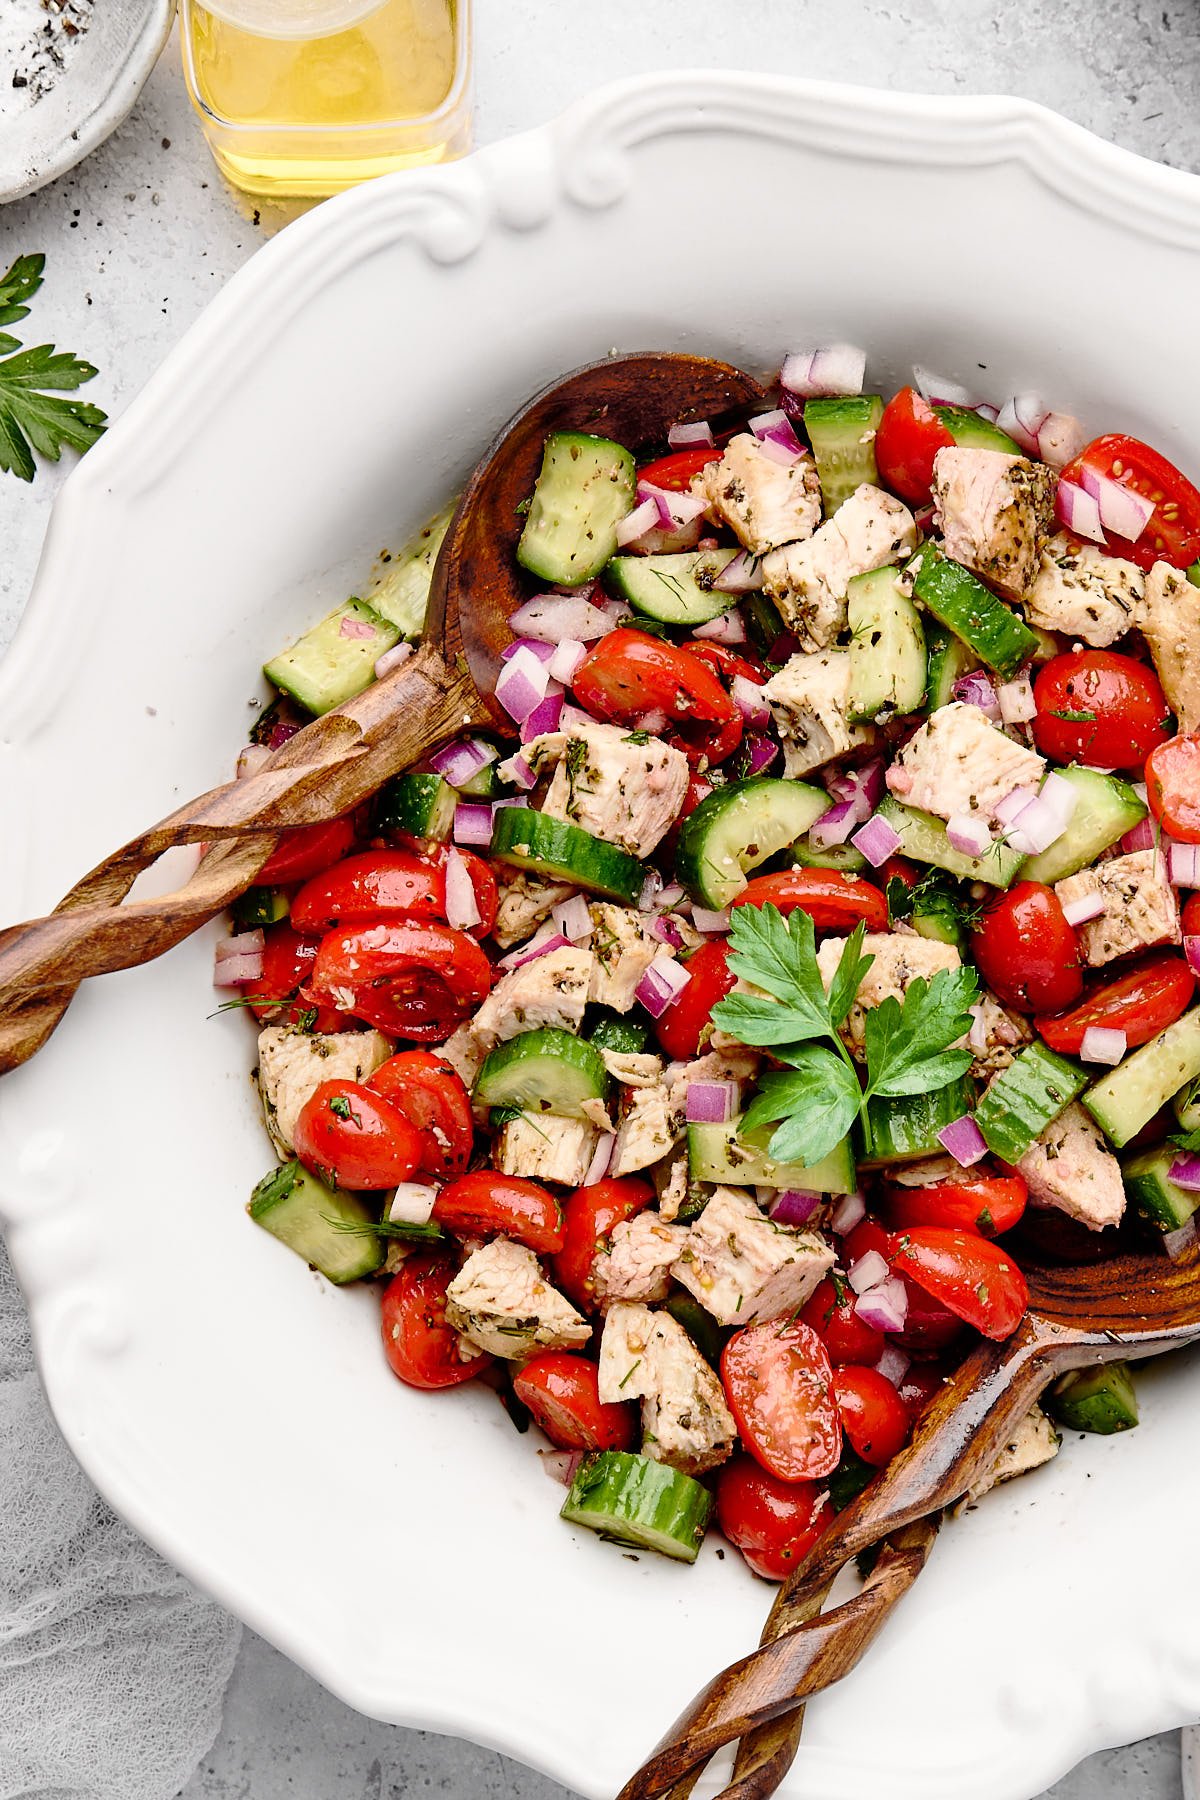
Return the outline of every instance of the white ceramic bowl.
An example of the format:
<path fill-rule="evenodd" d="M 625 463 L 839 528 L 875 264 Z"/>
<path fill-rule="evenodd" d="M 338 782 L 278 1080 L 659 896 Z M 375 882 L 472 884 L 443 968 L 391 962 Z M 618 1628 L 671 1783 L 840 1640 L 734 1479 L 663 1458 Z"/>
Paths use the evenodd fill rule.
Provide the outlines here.
<path fill-rule="evenodd" d="M 701 73 L 635 81 L 600 93 L 551 125 L 449 167 L 387 179 L 325 206 L 262 250 L 219 298 L 64 489 L 27 619 L 1 673 L 0 918 L 42 910 L 112 845 L 226 774 L 248 723 L 258 661 L 351 589 L 378 549 L 434 511 L 511 409 L 549 377 L 616 347 L 693 347 L 765 371 L 790 347 L 839 337 L 870 345 L 873 381 L 898 384 L 916 359 L 999 399 L 1032 385 L 1099 428 L 1131 428 L 1195 469 L 1200 365 L 1190 353 L 1200 266 L 1200 181 L 1125 155 L 1034 106 L 1003 100 L 944 101 Z M 210 1020 L 212 930 L 153 966 L 92 984 L 37 1062 L 0 1084 L 0 1212 L 32 1307 L 40 1365 L 71 1446 L 116 1508 L 198 1581 L 362 1711 L 494 1744 L 594 1797 L 612 1794 L 705 1677 L 754 1643 L 770 1593 L 711 1541 L 695 1570 L 621 1553 L 556 1521 L 559 1495 L 487 1391 L 424 1397 L 394 1382 L 377 1352 L 375 1296 L 335 1291 L 245 1220 L 243 1199 L 271 1161 L 248 1084 L 253 1039 L 237 1015 Z M 912 1597 L 853 1679 L 811 1708 L 792 1800 L 1025 1800 L 1088 1751 L 1200 1715 L 1199 1571 L 1186 1543 L 1200 1467 L 1190 1367 L 1179 1360 L 1143 1379 L 1145 1422 L 1134 1437 L 1070 1442 L 1057 1462 L 946 1531 Z"/>

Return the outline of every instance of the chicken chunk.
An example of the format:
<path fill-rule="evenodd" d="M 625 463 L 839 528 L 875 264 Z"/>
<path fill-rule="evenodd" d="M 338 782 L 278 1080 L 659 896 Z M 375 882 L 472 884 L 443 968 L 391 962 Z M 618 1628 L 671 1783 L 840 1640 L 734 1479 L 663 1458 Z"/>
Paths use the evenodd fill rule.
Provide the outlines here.
<path fill-rule="evenodd" d="M 589 993 L 590 1002 L 625 1013 L 634 1005 L 636 988 L 652 962 L 659 956 L 670 957 L 670 949 L 649 931 L 639 914 L 623 906 L 604 902 L 593 902 L 590 909 L 593 926 L 591 942 L 594 958 Z"/>
<path fill-rule="evenodd" d="M 874 741 L 874 727 L 849 725 L 846 718 L 850 667 L 849 652 L 841 651 L 796 654 L 764 685 L 763 692 L 783 745 L 785 761 L 784 773 L 787 778 L 802 777 L 858 745 Z"/>
<path fill-rule="evenodd" d="M 937 451 L 934 463 L 933 497 L 941 525 L 946 556 L 966 566 L 1010 598 L 1021 599 L 1038 571 L 1042 550 L 1053 532 L 1056 476 L 1046 465 L 1006 452 L 950 446 Z"/>
<path fill-rule="evenodd" d="M 592 1283 L 602 1311 L 617 1302 L 655 1303 L 665 1300 L 669 1293 L 671 1267 L 683 1249 L 689 1235 L 688 1228 L 664 1221 L 657 1212 L 643 1212 L 628 1220 L 621 1221 L 614 1227 L 607 1247 L 596 1256 L 592 1268 Z"/>
<path fill-rule="evenodd" d="M 600 1053 L 608 1072 L 616 1080 L 624 1085 L 632 1087 L 649 1087 L 658 1084 L 662 1079 L 664 1068 L 663 1059 L 656 1054 L 612 1050 L 601 1046 Z"/>
<path fill-rule="evenodd" d="M 866 933 L 861 950 L 875 958 L 861 983 L 842 1032 L 855 1054 L 865 1054 L 865 1019 L 868 1011 L 890 997 L 902 1001 L 909 984 L 916 976 L 930 981 L 939 970 L 960 967 L 961 958 L 953 946 L 914 934 L 900 933 Z M 817 949 L 817 961 L 824 986 L 829 990 L 847 939 L 829 936 Z"/>
<path fill-rule="evenodd" d="M 1019 1423 L 1013 1435 L 989 1471 L 978 1480 L 966 1497 L 968 1501 L 976 1501 L 999 1484 L 1044 1465 L 1057 1456 L 1061 1440 L 1052 1422 L 1039 1406 L 1035 1406 Z"/>
<path fill-rule="evenodd" d="M 886 774 L 889 790 L 904 803 L 946 820 L 963 811 L 977 814 L 987 821 L 994 821 L 997 806 L 1017 787 L 1038 787 L 1047 767 L 1042 756 L 1006 735 L 974 705 L 956 701 L 939 708 L 913 733 Z"/>
<path fill-rule="evenodd" d="M 1178 897 L 1169 883 L 1165 857 L 1156 847 L 1115 857 L 1055 883 L 1055 893 L 1064 904 L 1099 894 L 1105 910 L 1077 928 L 1086 963 L 1095 968 L 1150 946 L 1182 941 Z"/>
<path fill-rule="evenodd" d="M 501 1129 L 495 1151 L 496 1164 L 502 1172 L 541 1182 L 553 1182 L 573 1187 L 582 1186 L 596 1150 L 599 1134 L 595 1125 L 586 1119 L 523 1112 L 518 1116 L 508 1120 Z"/>
<path fill-rule="evenodd" d="M 1102 1132 L 1079 1103 L 1071 1103 L 1048 1127 L 1016 1166 L 1027 1184 L 1032 1205 L 1056 1208 L 1096 1232 L 1118 1223 L 1123 1215 L 1126 1199 L 1119 1164 L 1107 1145 Z"/>
<path fill-rule="evenodd" d="M 737 1083 L 740 1097 L 752 1081 L 756 1080 L 762 1065 L 761 1055 L 730 1038 L 728 1047 L 713 1050 L 680 1066 L 671 1085 L 671 1105 L 680 1112 L 686 1112 L 688 1087 L 695 1082 L 728 1081 Z M 750 991 L 750 984 L 738 981 L 730 992 Z"/>
<path fill-rule="evenodd" d="M 481 1350 L 507 1360 L 521 1360 L 540 1348 L 574 1349 L 589 1341 L 592 1328 L 545 1278 L 534 1253 L 525 1246 L 499 1237 L 471 1253 L 446 1290 L 445 1321 Z"/>
<path fill-rule="evenodd" d="M 1076 638 L 1094 647 L 1107 647 L 1125 634 L 1137 622 L 1146 580 L 1140 567 L 1123 559 L 1111 557 L 1094 545 L 1075 546 L 1064 533 L 1053 538 L 1042 553 L 1039 570 L 1021 605 L 1030 624 Z"/>
<path fill-rule="evenodd" d="M 615 1178 L 652 1166 L 671 1150 L 682 1134 L 685 1122 L 684 1109 L 674 1106 L 670 1089 L 664 1080 L 654 1085 L 625 1089 L 609 1174 Z"/>
<path fill-rule="evenodd" d="M 726 1404 L 720 1381 L 680 1324 L 667 1312 L 653 1312 L 639 1304 L 615 1303 L 607 1314 L 601 1341 L 598 1376 L 600 1399 L 612 1403 L 641 1398 L 645 1455 L 695 1476 L 727 1459 L 736 1445 L 736 1426 Z"/>
<path fill-rule="evenodd" d="M 880 489 L 863 483 L 807 541 L 772 550 L 763 560 L 764 588 L 807 651 L 830 648 L 847 625 L 847 586 L 854 576 L 897 563 L 915 550 L 917 537 L 914 519 L 907 507 Z"/>
<path fill-rule="evenodd" d="M 460 1076 L 468 1090 L 472 1088 L 486 1054 L 474 1033 L 472 1021 L 466 1021 L 456 1029 L 448 1039 L 438 1047 L 438 1054 Z"/>
<path fill-rule="evenodd" d="M 521 754 L 540 770 L 551 759 L 557 764 L 542 809 L 547 816 L 571 822 L 638 857 L 646 857 L 657 847 L 680 811 L 688 786 L 689 768 L 685 754 L 658 739 L 621 726 L 589 722 L 573 722 L 563 731 L 534 740 Z M 555 747 L 548 757 L 546 743 Z"/>
<path fill-rule="evenodd" d="M 378 1031 L 307 1033 L 284 1026 L 269 1026 L 260 1031 L 258 1079 L 268 1133 L 280 1156 L 286 1159 L 294 1154 L 293 1139 L 297 1118 L 306 1101 L 323 1082 L 335 1080 L 365 1081 L 392 1053 L 392 1043 Z"/>
<path fill-rule="evenodd" d="M 586 1006 L 594 959 L 589 948 L 570 945 L 541 955 L 502 975 L 471 1023 L 473 1038 L 485 1051 L 525 1031 L 549 1026 L 577 1032 Z"/>
<path fill-rule="evenodd" d="M 666 1223 L 675 1220 L 687 1199 L 690 1175 L 689 1159 L 686 1150 L 655 1165 L 652 1174 L 658 1197 L 659 1215 Z"/>
<path fill-rule="evenodd" d="M 1200 729 L 1200 589 L 1193 585 L 1182 572 L 1161 561 L 1154 564 L 1145 581 L 1144 602 L 1137 622 L 1144 633 L 1167 700 L 1178 719 L 1179 730 L 1186 733 Z"/>
<path fill-rule="evenodd" d="M 527 872 L 511 871 L 508 877 L 499 881 L 499 899 L 496 921 L 492 934 L 501 948 L 508 949 L 526 939 L 548 918 L 554 906 L 572 897 L 578 891 L 570 884 Z"/>
<path fill-rule="evenodd" d="M 833 1249 L 818 1234 L 775 1225 L 746 1193 L 730 1187 L 717 1187 L 699 1219 L 692 1226 L 671 1273 L 723 1325 L 740 1325 L 781 1317 L 802 1307 L 836 1260 Z"/>
<path fill-rule="evenodd" d="M 821 491 L 815 463 L 807 453 L 790 464 L 779 463 L 749 432 L 732 437 L 719 460 L 711 463 L 693 479 L 692 491 L 707 502 L 709 510 L 732 529 L 745 548 L 758 555 L 786 543 L 811 536 L 821 520 Z"/>
<path fill-rule="evenodd" d="M 986 990 L 980 1000 L 972 1009 L 976 1022 L 967 1040 L 968 1046 L 974 1052 L 973 1073 L 980 1076 L 998 1072 L 1011 1064 L 1020 1048 L 1032 1039 L 1033 1033 L 1029 1025 L 1017 1015 L 1009 1012 Z"/>

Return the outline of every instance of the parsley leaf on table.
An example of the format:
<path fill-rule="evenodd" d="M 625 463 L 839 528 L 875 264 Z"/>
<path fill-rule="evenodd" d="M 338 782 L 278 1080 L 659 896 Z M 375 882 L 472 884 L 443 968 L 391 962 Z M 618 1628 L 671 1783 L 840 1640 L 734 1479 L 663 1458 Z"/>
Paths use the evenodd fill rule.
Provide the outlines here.
<path fill-rule="evenodd" d="M 16 338 L 0 331 L 0 471 L 12 473 L 24 481 L 32 481 L 36 473 L 35 454 L 57 462 L 64 447 L 84 451 L 101 436 L 107 422 L 105 412 L 88 402 L 61 397 L 95 377 L 95 366 L 47 344 L 21 349 Z M 29 315 L 28 301 L 41 285 L 44 256 L 21 256 L 0 279 L 0 324 L 14 322 Z"/>
<path fill-rule="evenodd" d="M 28 315 L 30 309 L 26 303 L 42 284 L 45 256 L 40 254 L 30 254 L 18 258 L 4 276 L 0 278 L 0 326 L 17 322 Z"/>

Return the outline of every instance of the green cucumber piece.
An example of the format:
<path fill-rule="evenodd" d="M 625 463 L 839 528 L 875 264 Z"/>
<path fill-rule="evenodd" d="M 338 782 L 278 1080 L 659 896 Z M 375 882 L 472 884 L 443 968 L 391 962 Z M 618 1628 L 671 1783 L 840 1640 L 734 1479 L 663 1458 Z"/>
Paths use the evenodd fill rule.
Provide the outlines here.
<path fill-rule="evenodd" d="M 582 1102 L 607 1099 L 610 1083 L 601 1055 L 595 1047 L 562 1028 L 543 1028 L 522 1033 L 498 1045 L 485 1059 L 475 1082 L 474 1097 L 481 1105 L 504 1107 L 515 1106 L 532 1113 L 544 1112 L 569 1117 L 584 1117 Z"/>
<path fill-rule="evenodd" d="M 866 858 L 850 843 L 829 846 L 823 849 L 813 846 L 809 840 L 804 839 L 797 842 L 792 848 L 795 864 L 802 867 L 825 868 L 834 869 L 846 873 L 858 873 L 867 868 Z"/>
<path fill-rule="evenodd" d="M 359 598 L 349 599 L 263 667 L 266 678 L 313 715 L 322 715 L 362 692 L 374 682 L 374 663 L 400 640 L 400 629 Z"/>
<path fill-rule="evenodd" d="M 1200 1007 L 1193 1008 L 1155 1038 L 1126 1057 L 1119 1066 L 1095 1083 L 1083 1096 L 1083 1102 L 1114 1145 L 1122 1148 L 1178 1091 L 1200 1074 Z"/>
<path fill-rule="evenodd" d="M 736 605 L 738 596 L 714 588 L 713 580 L 739 552 L 726 549 L 643 556 L 617 555 L 606 565 L 605 580 L 612 591 L 645 617 L 671 625 L 699 625 L 719 617 Z"/>
<path fill-rule="evenodd" d="M 1062 835 L 1044 851 L 1028 859 L 1022 868 L 1022 879 L 1050 885 L 1093 863 L 1100 854 L 1146 817 L 1148 808 L 1127 780 L 1074 765 L 1054 771 L 1075 788 L 1078 796 L 1074 814 Z"/>
<path fill-rule="evenodd" d="M 419 637 L 423 629 L 436 560 L 456 506 L 453 501 L 408 541 L 388 565 L 385 573 L 367 599 L 374 610 L 397 627 L 402 637 L 412 639 Z"/>
<path fill-rule="evenodd" d="M 562 1519 L 634 1548 L 652 1550 L 687 1563 L 694 1564 L 712 1512 L 713 1498 L 708 1489 L 694 1478 L 649 1458 L 628 1452 L 606 1451 L 587 1457 L 577 1471 L 559 1515 Z"/>
<path fill-rule="evenodd" d="M 393 778 L 386 783 L 377 796 L 374 814 L 376 830 L 385 835 L 396 834 L 441 841 L 449 840 L 453 829 L 457 800 L 457 794 L 439 774 L 409 772 Z"/>
<path fill-rule="evenodd" d="M 289 913 L 289 898 L 283 890 L 267 886 L 249 888 L 234 901 L 231 909 L 234 922 L 240 930 L 247 930 L 265 927 L 279 922 L 287 918 Z"/>
<path fill-rule="evenodd" d="M 640 1054 L 645 1053 L 650 1034 L 648 1025 L 607 1008 L 596 1008 L 594 1020 L 589 1017 L 586 1037 L 597 1049 L 624 1054 Z"/>
<path fill-rule="evenodd" d="M 762 591 L 753 591 L 739 597 L 742 615 L 751 644 L 763 657 L 768 656 L 786 629 L 782 618 L 773 602 Z"/>
<path fill-rule="evenodd" d="M 927 671 L 926 645 L 920 614 L 901 587 L 898 570 L 883 567 L 851 578 L 847 587 L 848 624 L 851 634 L 846 716 L 850 721 L 884 723 L 893 717 L 915 712 L 924 700 Z"/>
<path fill-rule="evenodd" d="M 724 1124 L 690 1124 L 687 1129 L 690 1179 L 732 1186 L 767 1186 L 781 1188 L 800 1188 L 823 1193 L 854 1193 L 857 1185 L 852 1147 L 848 1137 L 817 1163 L 779 1162 L 771 1158 L 766 1147 L 774 1129 L 768 1125 L 743 1137 L 739 1135 L 740 1118 Z"/>
<path fill-rule="evenodd" d="M 1007 1163 L 1015 1164 L 1024 1156 L 1051 1122 L 1082 1092 L 1088 1077 L 1076 1064 L 1054 1053 L 1041 1043 L 1032 1043 L 1022 1050 L 1010 1065 L 995 1076 L 976 1106 L 975 1121 L 991 1152 Z"/>
<path fill-rule="evenodd" d="M 1186 1225 L 1200 1205 L 1200 1193 L 1181 1188 L 1170 1179 L 1170 1168 L 1182 1151 L 1169 1144 L 1154 1147 L 1137 1153 L 1122 1163 L 1122 1176 L 1128 1201 L 1143 1218 L 1163 1233 L 1168 1234 Z"/>
<path fill-rule="evenodd" d="M 830 516 L 860 485 L 879 483 L 875 452 L 875 436 L 885 408 L 879 395 L 810 399 L 804 406 L 804 425 L 816 462 L 826 518 Z"/>
<path fill-rule="evenodd" d="M 941 624 L 934 624 L 925 630 L 928 649 L 927 676 L 927 709 L 932 712 L 954 701 L 954 686 L 962 677 L 982 667 L 979 659 L 963 640 Z"/>
<path fill-rule="evenodd" d="M 1190 1132 L 1200 1128 L 1200 1079 L 1191 1083 L 1176 1096 L 1172 1104 L 1177 1121 L 1183 1131 Z"/>
<path fill-rule="evenodd" d="M 755 777 L 730 783 L 708 795 L 686 819 L 680 833 L 676 857 L 676 875 L 693 899 L 710 909 L 721 910 L 747 885 L 746 873 L 797 841 L 829 807 L 829 795 L 822 789 L 801 782 L 765 777 Z"/>
<path fill-rule="evenodd" d="M 589 891 L 632 904 L 639 897 L 645 880 L 644 864 L 616 846 L 600 840 L 581 827 L 526 808 L 502 807 L 494 816 L 490 855 L 500 861 L 570 882 Z"/>
<path fill-rule="evenodd" d="M 506 785 L 500 776 L 498 758 L 487 763 L 465 782 L 455 790 L 462 798 L 474 800 L 489 800 L 501 797 L 507 790 Z"/>
<path fill-rule="evenodd" d="M 918 552 L 919 564 L 913 594 L 938 621 L 958 635 L 986 665 L 1007 680 L 1038 651 L 1038 639 L 1020 617 L 994 594 L 969 570 L 927 545 Z"/>
<path fill-rule="evenodd" d="M 548 438 L 517 551 L 517 561 L 530 572 L 557 585 L 578 585 L 598 574 L 617 549 L 616 524 L 634 508 L 636 491 L 636 466 L 631 452 L 611 440 L 579 432 L 558 432 Z"/>
<path fill-rule="evenodd" d="M 1189 582 L 1200 588 L 1200 558 L 1186 569 L 1186 575 Z"/>
<path fill-rule="evenodd" d="M 949 405 L 938 405 L 933 410 L 954 439 L 957 447 L 1002 451 L 1015 455 L 1023 455 L 1019 446 L 1007 433 L 972 409 Z"/>
<path fill-rule="evenodd" d="M 1103 1435 L 1109 1435 L 1133 1428 L 1139 1423 L 1139 1409 L 1130 1366 L 1126 1361 L 1115 1361 L 1095 1368 L 1069 1371 L 1053 1384 L 1044 1401 L 1046 1409 L 1056 1421 L 1066 1429 Z"/>
<path fill-rule="evenodd" d="M 664 1309 L 682 1326 L 704 1358 L 714 1367 L 718 1366 L 724 1345 L 732 1334 L 733 1328 L 720 1327 L 709 1311 L 690 1294 L 681 1289 L 674 1292 L 664 1304 Z"/>
<path fill-rule="evenodd" d="M 900 838 L 900 852 L 914 861 L 935 866 L 963 879 L 979 880 L 1004 890 L 1011 884 L 1023 862 L 1021 854 L 1002 841 L 997 839 L 981 858 L 958 851 L 950 842 L 944 821 L 918 809 L 906 807 L 889 795 L 884 797 L 878 809 L 879 816 L 884 817 Z"/>
<path fill-rule="evenodd" d="M 973 1097 L 973 1085 L 967 1076 L 929 1093 L 891 1098 L 871 1097 L 861 1120 L 862 1159 L 865 1164 L 883 1166 L 944 1154 L 937 1134 L 968 1111 Z"/>
<path fill-rule="evenodd" d="M 383 1240 L 370 1229 L 376 1222 L 358 1194 L 328 1187 L 300 1163 L 292 1161 L 272 1171 L 256 1185 L 247 1209 L 251 1218 L 336 1285 L 344 1284 L 373 1274 L 382 1266 L 386 1254 Z"/>
<path fill-rule="evenodd" d="M 878 1472 L 878 1468 L 867 1463 L 846 1445 L 843 1450 L 842 1458 L 827 1480 L 830 1500 L 835 1512 L 840 1512 L 866 1488 Z"/>

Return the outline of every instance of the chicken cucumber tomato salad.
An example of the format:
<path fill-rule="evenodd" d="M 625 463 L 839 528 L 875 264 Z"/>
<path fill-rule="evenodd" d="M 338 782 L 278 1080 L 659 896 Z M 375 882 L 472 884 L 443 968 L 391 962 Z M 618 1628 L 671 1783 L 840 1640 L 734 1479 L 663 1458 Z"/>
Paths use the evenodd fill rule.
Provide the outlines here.
<path fill-rule="evenodd" d="M 1200 566 L 1200 492 L 1150 447 L 1123 435 L 1094 438 L 1026 395 L 997 412 L 929 376 L 889 398 L 863 393 L 863 356 L 842 346 L 787 359 L 773 409 L 738 421 L 680 421 L 661 445 L 625 445 L 583 432 L 552 435 L 523 514 L 517 559 L 529 582 L 496 690 L 512 732 L 462 738 L 391 781 L 356 815 L 289 834 L 238 908 L 216 975 L 260 1021 L 258 1081 L 279 1166 L 254 1190 L 250 1216 L 332 1281 L 378 1283 L 384 1355 L 399 1380 L 425 1390 L 485 1381 L 551 1442 L 540 1454 L 568 1488 L 562 1518 L 622 1543 L 692 1561 L 712 1516 L 760 1575 L 784 1578 L 837 1510 L 905 1445 L 918 1415 L 974 1340 L 1012 1334 L 1028 1303 L 1020 1247 L 1056 1208 L 1065 1232 L 1155 1231 L 1178 1254 L 1200 1193 Z M 246 761 L 386 672 L 416 632 L 444 517 L 394 566 L 376 595 L 350 601 L 266 666 L 279 691 Z M 1008 1448 L 992 1480 L 1049 1459 L 1061 1425 L 1110 1432 L 1137 1423 L 1127 1368 L 1067 1375 Z"/>

